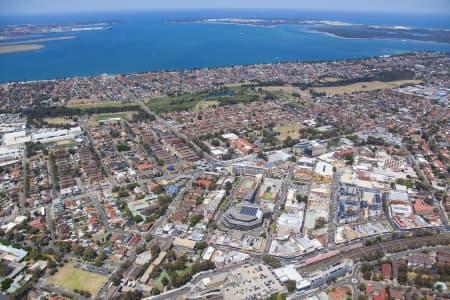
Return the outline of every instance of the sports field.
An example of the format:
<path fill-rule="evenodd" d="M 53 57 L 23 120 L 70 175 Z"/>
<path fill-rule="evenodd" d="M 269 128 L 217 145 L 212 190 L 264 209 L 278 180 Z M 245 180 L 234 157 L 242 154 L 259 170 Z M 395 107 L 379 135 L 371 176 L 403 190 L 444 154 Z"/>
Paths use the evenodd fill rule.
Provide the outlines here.
<path fill-rule="evenodd" d="M 126 114 L 124 113 L 113 113 L 109 114 L 103 114 L 95 115 L 97 116 L 95 118 L 97 122 L 114 118 L 126 119 Z"/>
<path fill-rule="evenodd" d="M 360 92 L 377 90 L 394 88 L 405 85 L 415 85 L 420 83 L 420 80 L 396 80 L 398 81 L 382 82 L 380 81 L 362 82 L 346 85 L 337 86 L 329 87 L 315 87 L 312 89 L 316 92 L 324 92 L 328 95 L 341 94 L 345 94 L 345 93 L 349 94 L 355 92 Z"/>
<path fill-rule="evenodd" d="M 89 291 L 92 295 L 96 295 L 99 290 L 107 280 L 106 276 L 82 270 L 74 267 L 74 262 L 69 262 L 59 269 L 58 272 L 48 279 L 48 284 L 52 284 L 58 287 L 65 289 L 69 291 L 78 290 Z"/>

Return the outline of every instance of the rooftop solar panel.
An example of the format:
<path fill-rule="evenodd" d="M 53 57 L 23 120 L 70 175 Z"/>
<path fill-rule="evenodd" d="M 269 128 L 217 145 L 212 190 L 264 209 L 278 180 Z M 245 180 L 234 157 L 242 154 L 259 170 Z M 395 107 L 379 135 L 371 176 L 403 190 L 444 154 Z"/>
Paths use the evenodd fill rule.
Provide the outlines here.
<path fill-rule="evenodd" d="M 243 206 L 242 205 L 240 212 L 240 214 L 252 216 L 256 216 L 257 211 L 258 209 L 253 207 Z"/>

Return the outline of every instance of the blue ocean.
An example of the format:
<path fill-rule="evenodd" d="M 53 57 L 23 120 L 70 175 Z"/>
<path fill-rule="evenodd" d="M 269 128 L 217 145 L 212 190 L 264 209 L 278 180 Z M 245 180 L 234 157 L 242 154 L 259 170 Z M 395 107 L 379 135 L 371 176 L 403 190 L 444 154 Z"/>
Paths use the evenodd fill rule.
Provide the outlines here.
<path fill-rule="evenodd" d="M 37 80 L 90 75 L 142 72 L 156 70 L 180 69 L 291 61 L 310 61 L 344 59 L 400 53 L 415 50 L 426 50 L 450 52 L 450 44 L 397 40 L 355 39 L 346 39 L 307 30 L 304 26 L 285 25 L 276 27 L 263 27 L 229 24 L 173 23 L 168 21 L 175 19 L 206 18 L 268 18 L 288 18 L 337 21 L 373 25 L 392 25 L 450 29 L 450 17 L 441 15 L 400 15 L 333 12 L 301 11 L 231 11 L 182 11 L 132 12 L 108 14 L 5 16 L 0 17 L 0 25 L 15 24 L 45 24 L 108 20 L 120 20 L 120 23 L 113 24 L 111 30 L 77 32 L 58 35 L 76 35 L 77 39 L 44 42 L 45 47 L 35 51 L 4 54 L 0 55 L 0 82 Z"/>

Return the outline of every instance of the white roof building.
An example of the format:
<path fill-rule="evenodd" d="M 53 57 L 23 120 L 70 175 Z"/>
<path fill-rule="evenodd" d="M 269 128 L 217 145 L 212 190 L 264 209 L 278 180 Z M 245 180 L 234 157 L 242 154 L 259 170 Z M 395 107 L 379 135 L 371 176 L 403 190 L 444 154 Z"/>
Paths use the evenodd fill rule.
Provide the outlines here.
<path fill-rule="evenodd" d="M 212 257 L 215 251 L 215 248 L 211 246 L 208 246 L 204 252 L 202 256 L 202 259 L 205 260 L 210 260 Z"/>
<path fill-rule="evenodd" d="M 28 133 L 24 130 L 20 131 L 18 131 L 4 134 L 3 137 L 3 145 L 10 147 L 23 146 L 26 142 L 30 142 L 31 141 L 31 137 L 26 134 Z"/>
<path fill-rule="evenodd" d="M 277 269 L 273 270 L 275 274 L 280 281 L 280 282 L 285 283 L 292 280 L 296 282 L 296 289 L 299 290 L 309 287 L 311 283 L 307 280 L 302 277 L 295 268 L 294 265 L 290 264 Z"/>
<path fill-rule="evenodd" d="M 16 147 L 8 147 L 0 146 L 0 161 L 4 161 L 13 160 L 19 159 L 22 155 L 23 154 L 22 150 Z"/>
<path fill-rule="evenodd" d="M 284 213 L 278 218 L 277 223 L 277 238 L 281 239 L 285 239 L 289 238 L 290 235 L 298 235 L 301 231 L 302 224 L 303 222 L 303 212 L 300 212 L 296 213 Z"/>
<path fill-rule="evenodd" d="M 294 189 L 289 189 L 287 193 L 287 195 L 285 205 L 285 211 L 289 213 L 295 213 L 301 211 L 305 209 L 305 204 L 306 203 L 297 201 L 296 196 L 296 190 Z"/>
<path fill-rule="evenodd" d="M 327 176 L 332 177 L 333 173 L 333 166 L 330 164 L 322 161 L 318 161 L 315 168 L 314 172 L 322 176 Z"/>

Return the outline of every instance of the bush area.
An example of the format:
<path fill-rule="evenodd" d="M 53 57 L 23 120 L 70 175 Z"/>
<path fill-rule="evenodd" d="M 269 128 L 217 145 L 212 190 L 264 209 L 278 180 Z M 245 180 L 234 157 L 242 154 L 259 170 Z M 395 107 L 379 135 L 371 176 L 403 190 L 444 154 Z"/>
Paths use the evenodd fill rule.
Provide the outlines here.
<path fill-rule="evenodd" d="M 195 93 L 190 93 L 179 95 L 175 95 L 151 99 L 145 101 L 148 108 L 157 114 L 177 111 L 190 110 L 194 108 L 199 102 L 207 100 L 208 101 L 218 101 L 220 107 L 221 106 L 242 103 L 247 103 L 264 99 L 261 94 L 259 94 L 251 88 L 245 87 L 238 87 L 236 88 L 223 88 L 218 90 Z M 229 91 L 234 91 L 233 93 L 229 93 Z"/>

